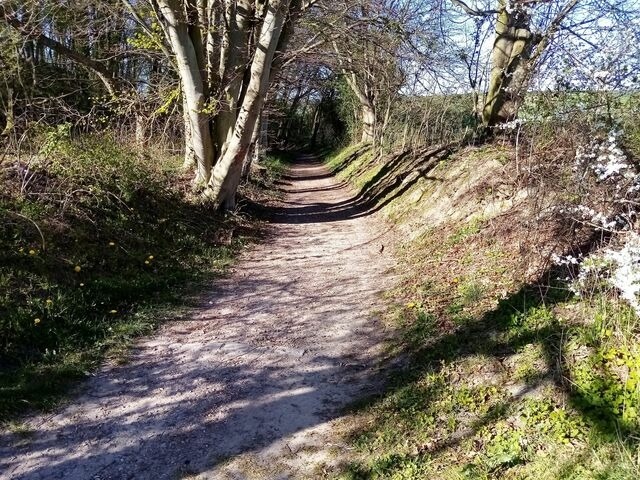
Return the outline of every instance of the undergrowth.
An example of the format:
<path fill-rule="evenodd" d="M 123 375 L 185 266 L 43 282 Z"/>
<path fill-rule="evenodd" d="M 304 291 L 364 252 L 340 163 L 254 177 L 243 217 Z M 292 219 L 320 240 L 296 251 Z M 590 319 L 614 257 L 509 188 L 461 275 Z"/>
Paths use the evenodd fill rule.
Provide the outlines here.
<path fill-rule="evenodd" d="M 239 214 L 221 218 L 208 206 L 191 197 L 188 178 L 178 182 L 180 158 L 153 157 L 120 145 L 112 138 L 83 137 L 72 140 L 63 128 L 45 133 L 37 151 L 27 156 L 5 158 L 0 167 L 1 192 L 0 197 L 0 419 L 7 420 L 28 409 L 46 409 L 55 405 L 73 382 L 89 374 L 108 355 L 119 359 L 134 337 L 152 331 L 162 320 L 197 302 L 189 292 L 225 271 L 237 251 L 257 233 L 255 227 Z"/>
<path fill-rule="evenodd" d="M 533 233 L 530 220 L 535 208 L 521 207 L 491 218 L 479 216 L 413 232 L 398 250 L 403 280 L 391 296 L 396 300 L 387 317 L 398 333 L 393 352 L 406 358 L 405 366 L 393 373 L 386 391 L 355 411 L 358 420 L 349 440 L 356 452 L 355 459 L 339 474 L 342 480 L 386 479 L 634 479 L 640 477 L 640 410 L 640 350 L 638 346 L 640 323 L 633 309 L 618 298 L 616 289 L 598 287 L 576 296 L 568 267 L 547 261 L 553 249 L 565 249 L 585 239 L 585 229 L 580 225 L 568 228 L 560 215 L 552 225 L 539 220 Z M 385 210 L 388 218 L 394 218 L 394 203 Z M 478 193 L 469 193 L 467 202 L 477 202 Z M 407 195 L 395 201 L 406 209 Z M 416 202 L 414 212 L 430 207 Z M 367 174 L 356 167 L 355 177 Z"/>

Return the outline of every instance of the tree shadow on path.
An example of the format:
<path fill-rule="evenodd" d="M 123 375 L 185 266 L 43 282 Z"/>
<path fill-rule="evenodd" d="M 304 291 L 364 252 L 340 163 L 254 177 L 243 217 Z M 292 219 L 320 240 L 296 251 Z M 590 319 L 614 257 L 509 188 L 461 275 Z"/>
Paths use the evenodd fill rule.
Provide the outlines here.
<path fill-rule="evenodd" d="M 294 201 L 280 206 L 266 208 L 256 204 L 247 204 L 247 210 L 259 217 L 274 223 L 314 223 L 342 221 L 367 216 L 378 212 L 395 199 L 399 198 L 420 180 L 425 178 L 435 181 L 440 180 L 427 175 L 441 161 L 445 160 L 454 150 L 449 146 L 414 151 L 405 151 L 379 159 L 381 166 L 378 172 L 362 186 L 359 192 L 354 194 L 346 182 L 312 189 L 305 188 L 297 189 L 294 185 L 301 181 L 318 180 L 329 178 L 346 167 L 347 161 L 336 167 L 333 174 L 328 174 L 323 161 L 314 155 L 299 155 L 294 163 L 292 172 L 282 179 L 283 189 L 294 196 Z M 316 203 L 299 202 L 295 200 L 296 196 L 302 196 L 310 192 L 320 199 Z M 336 198 L 334 192 L 343 190 L 343 195 Z M 322 201 L 324 196 L 329 199 Z"/>

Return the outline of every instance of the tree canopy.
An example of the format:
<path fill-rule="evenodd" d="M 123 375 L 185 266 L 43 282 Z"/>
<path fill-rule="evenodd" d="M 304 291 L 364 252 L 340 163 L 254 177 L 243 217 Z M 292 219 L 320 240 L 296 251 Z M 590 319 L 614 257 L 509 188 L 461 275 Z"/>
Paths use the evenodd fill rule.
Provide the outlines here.
<path fill-rule="evenodd" d="M 402 128 L 391 124 L 403 114 L 396 107 L 401 104 L 413 112 L 419 100 L 453 93 L 473 95 L 465 117 L 466 128 L 485 135 L 516 120 L 529 91 L 630 91 L 638 88 L 640 17 L 636 0 L 481 0 L 470 2 L 459 0 L 124 0 L 63 2 L 48 1 L 6 1 L 0 7 L 1 117 L 4 136 L 19 135 L 35 121 L 50 124 L 68 122 L 87 131 L 115 124 L 128 127 L 142 144 L 160 132 L 182 143 L 186 168 L 194 172 L 194 188 L 223 208 L 234 209 L 237 186 L 265 130 L 269 142 L 313 142 L 340 138 L 384 145 L 410 136 L 418 113 L 406 116 Z M 291 133 L 296 124 L 306 133 Z"/>

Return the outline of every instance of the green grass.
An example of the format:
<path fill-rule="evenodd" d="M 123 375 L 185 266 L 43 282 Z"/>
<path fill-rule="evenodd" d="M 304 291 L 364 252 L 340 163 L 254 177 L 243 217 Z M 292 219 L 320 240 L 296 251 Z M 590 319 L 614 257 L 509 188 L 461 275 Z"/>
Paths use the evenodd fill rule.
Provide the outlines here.
<path fill-rule="evenodd" d="M 222 218 L 207 205 L 190 198 L 187 180 L 179 183 L 178 158 L 152 159 L 118 145 L 114 139 L 86 137 L 71 141 L 57 131 L 46 138 L 38 156 L 29 166 L 29 183 L 20 191 L 21 179 L 11 162 L 0 166 L 2 193 L 0 197 L 0 419 L 7 420 L 28 409 L 45 409 L 54 406 L 73 383 L 89 374 L 106 356 L 120 356 L 137 336 L 149 333 L 163 320 L 194 303 L 193 292 L 216 276 L 224 273 L 233 260 L 235 253 L 255 235 L 253 227 L 241 217 Z M 277 175 L 280 170 L 268 168 L 269 175 Z"/>
<path fill-rule="evenodd" d="M 632 479 L 638 476 L 636 433 L 639 427 L 636 407 L 640 402 L 636 385 L 629 382 L 640 372 L 637 356 L 624 349 L 604 347 L 610 337 L 599 337 L 597 348 L 582 342 L 581 329 L 590 328 L 571 323 L 555 314 L 557 308 L 578 305 L 570 297 L 542 298 L 532 289 L 525 288 L 485 315 L 446 334 L 436 332 L 437 317 L 410 303 L 407 313 L 414 321 L 401 317 L 404 343 L 410 350 L 411 368 L 394 374 L 389 390 L 361 411 L 371 425 L 353 436 L 353 444 L 359 450 L 360 461 L 353 462 L 341 479 L 497 478 L 594 479 Z M 612 370 L 614 365 L 628 367 L 628 378 Z"/>
<path fill-rule="evenodd" d="M 324 155 L 324 161 L 328 168 L 335 173 L 341 180 L 355 181 L 360 188 L 365 182 L 362 178 L 358 178 L 362 166 L 374 159 L 375 153 L 370 144 L 355 144 L 344 148 L 340 148 Z M 372 175 L 375 173 L 369 172 L 365 172 Z"/>
<path fill-rule="evenodd" d="M 292 160 L 292 155 L 287 152 L 270 152 L 259 162 L 261 166 L 265 167 L 265 172 L 266 174 L 264 179 L 268 184 L 272 184 L 276 180 L 284 174 Z"/>
<path fill-rule="evenodd" d="M 446 241 L 448 246 L 454 246 L 458 244 L 469 237 L 477 234 L 481 231 L 484 220 L 481 218 L 475 218 L 459 227 Z"/>

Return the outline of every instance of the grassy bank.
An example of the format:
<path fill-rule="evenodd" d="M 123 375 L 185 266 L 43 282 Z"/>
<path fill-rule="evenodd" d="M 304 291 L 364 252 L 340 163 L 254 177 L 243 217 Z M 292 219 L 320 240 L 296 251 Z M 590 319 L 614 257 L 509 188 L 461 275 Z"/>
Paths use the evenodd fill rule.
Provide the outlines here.
<path fill-rule="evenodd" d="M 197 302 L 197 293 L 216 277 L 224 273 L 238 251 L 258 234 L 255 223 L 241 215 L 221 217 L 190 194 L 189 178 L 179 173 L 181 158 L 138 151 L 118 144 L 114 139 L 86 137 L 72 140 L 62 131 L 47 132 L 30 155 L 6 157 L 0 165 L 0 393 L 0 419 L 7 421 L 25 410 L 51 408 L 74 382 L 88 375 L 107 356 L 121 359 L 135 337 L 149 333 L 164 319 L 174 317 Z M 275 166 L 244 190 L 250 195 L 261 193 L 273 180 Z"/>
<path fill-rule="evenodd" d="M 402 277 L 399 286 L 390 293 L 391 304 L 386 321 L 398 333 L 392 352 L 405 357 L 405 366 L 391 375 L 387 391 L 354 412 L 357 427 L 348 435 L 355 452 L 353 461 L 342 469 L 341 479 L 634 479 L 639 477 L 640 389 L 640 322 L 632 308 L 618 297 L 618 292 L 604 281 L 612 266 L 598 267 L 599 274 L 585 278 L 571 261 L 551 262 L 552 253 L 584 255 L 610 241 L 602 233 L 558 215 L 541 216 L 540 200 L 576 197 L 560 180 L 545 189 L 516 171 L 514 149 L 505 143 L 464 149 L 441 158 L 418 177 L 410 173 L 428 164 L 429 154 L 419 159 L 394 155 L 380 158 L 353 148 L 329 158 L 329 165 L 359 188 L 371 212 L 383 203 L 382 213 L 403 233 L 404 242 L 397 251 Z M 571 171 L 571 164 L 559 164 L 557 158 L 549 161 L 549 168 Z M 386 179 L 399 174 L 404 180 L 395 184 Z"/>

